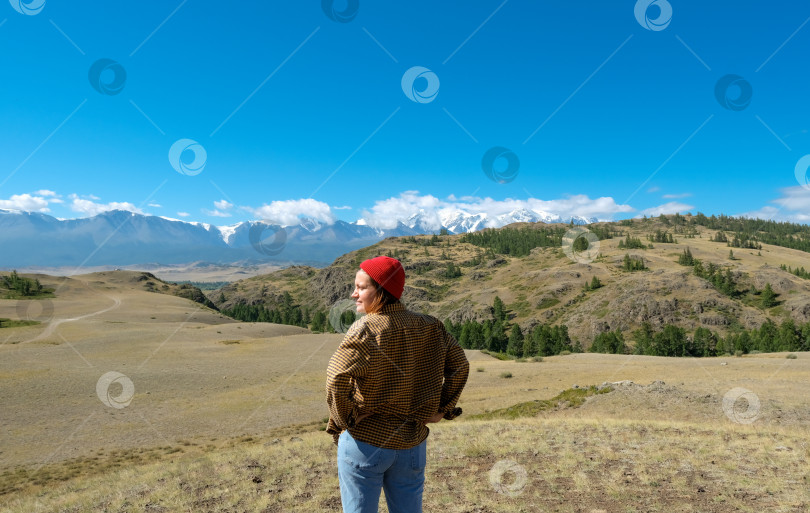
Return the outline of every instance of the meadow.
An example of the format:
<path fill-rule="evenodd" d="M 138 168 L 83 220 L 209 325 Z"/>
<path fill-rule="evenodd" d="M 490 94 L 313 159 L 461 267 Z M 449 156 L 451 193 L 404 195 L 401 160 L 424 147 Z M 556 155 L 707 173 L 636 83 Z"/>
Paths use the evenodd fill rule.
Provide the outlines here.
<path fill-rule="evenodd" d="M 340 511 L 334 445 L 322 430 L 327 413 L 323 391 L 326 363 L 342 338 L 339 334 L 315 334 L 298 327 L 236 322 L 186 299 L 144 291 L 135 273 L 110 271 L 66 278 L 38 277 L 56 292 L 47 305 L 0 300 L 0 317 L 14 319 L 22 313 L 42 323 L 0 330 L 0 512 L 148 512 Z M 556 356 L 537 361 L 501 361 L 477 351 L 466 351 L 471 365 L 470 379 L 459 404 L 466 412 L 459 419 L 434 426 L 429 439 L 425 511 L 470 512 L 554 511 L 563 512 L 804 512 L 810 510 L 810 398 L 810 353 L 781 353 L 698 359 L 590 354 Z M 499 411 L 514 404 L 552 399 L 562 392 L 603 384 L 608 388 L 578 405 L 562 400 L 529 416 L 509 418 Z"/>

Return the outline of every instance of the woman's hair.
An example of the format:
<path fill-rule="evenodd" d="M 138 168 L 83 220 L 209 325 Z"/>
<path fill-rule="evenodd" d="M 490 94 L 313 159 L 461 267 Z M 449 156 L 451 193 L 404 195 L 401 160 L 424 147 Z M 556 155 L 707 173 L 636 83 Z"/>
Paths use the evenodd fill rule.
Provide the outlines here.
<path fill-rule="evenodd" d="M 376 313 L 386 305 L 395 303 L 399 301 L 396 297 L 376 282 L 373 278 L 363 271 L 368 277 L 370 282 L 375 288 L 375 296 L 371 303 L 370 307 L 366 309 L 366 314 Z"/>

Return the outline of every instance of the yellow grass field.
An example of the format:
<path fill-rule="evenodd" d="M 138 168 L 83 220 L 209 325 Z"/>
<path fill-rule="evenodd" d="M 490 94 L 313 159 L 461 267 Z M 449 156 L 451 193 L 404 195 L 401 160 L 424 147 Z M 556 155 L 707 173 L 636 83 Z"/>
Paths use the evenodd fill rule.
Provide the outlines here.
<path fill-rule="evenodd" d="M 125 272 L 103 272 L 63 279 L 40 276 L 44 284 L 57 289 L 49 305 L 0 300 L 0 317 L 19 318 L 21 313 L 44 321 L 38 326 L 0 329 L 0 511 L 19 512 L 210 512 L 341 511 L 332 439 L 321 431 L 327 413 L 323 391 L 326 363 L 342 338 L 338 335 L 315 335 L 296 327 L 236 322 L 181 298 L 146 292 Z M 456 421 L 438 423 L 430 435 L 424 511 L 470 512 L 543 511 L 596 513 L 611 512 L 810 512 L 810 354 L 762 354 L 736 358 L 684 359 L 592 354 L 557 355 L 540 362 L 501 361 L 470 350 L 470 379 L 460 402 L 466 413 Z M 561 404 L 536 416 L 514 419 L 472 420 L 470 416 L 523 402 L 554 397 L 565 389 L 623 381 L 577 408 Z"/>

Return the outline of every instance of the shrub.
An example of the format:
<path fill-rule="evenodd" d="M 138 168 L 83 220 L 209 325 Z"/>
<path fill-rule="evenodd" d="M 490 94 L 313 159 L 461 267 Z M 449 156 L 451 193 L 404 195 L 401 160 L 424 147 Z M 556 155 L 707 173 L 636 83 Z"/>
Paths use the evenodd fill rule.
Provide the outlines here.
<path fill-rule="evenodd" d="M 562 356 L 567 356 L 572 354 L 571 351 L 567 350 L 564 350 L 559 353 Z"/>
<path fill-rule="evenodd" d="M 792 353 L 786 356 L 787 359 L 797 359 L 797 355 Z"/>
<path fill-rule="evenodd" d="M 512 378 L 513 376 L 511 372 L 504 372 L 500 374 L 501 379 L 502 378 L 506 378 L 504 379 Z"/>
<path fill-rule="evenodd" d="M 482 349 L 481 352 L 488 355 L 500 360 L 505 361 L 513 359 L 508 355 L 505 353 L 496 352 L 485 350 Z"/>
<path fill-rule="evenodd" d="M 478 372 L 483 372 L 486 370 L 484 369 L 485 368 L 479 367 L 475 370 Z"/>
<path fill-rule="evenodd" d="M 743 351 L 741 350 L 736 350 L 733 356 L 740 357 L 743 355 Z"/>

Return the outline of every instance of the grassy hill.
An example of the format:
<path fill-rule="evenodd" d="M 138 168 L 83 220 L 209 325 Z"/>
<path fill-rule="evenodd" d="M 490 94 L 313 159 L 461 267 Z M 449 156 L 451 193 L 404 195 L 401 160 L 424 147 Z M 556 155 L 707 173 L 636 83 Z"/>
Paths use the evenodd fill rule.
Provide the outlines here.
<path fill-rule="evenodd" d="M 505 244 L 495 240 L 476 246 L 476 236 L 454 235 L 392 238 L 342 256 L 325 269 L 298 266 L 236 282 L 209 294 L 218 307 L 225 309 L 240 304 L 278 306 L 287 292 L 295 303 L 312 311 L 329 309 L 337 300 L 348 298 L 359 262 L 382 253 L 399 258 L 405 267 L 407 279 L 403 302 L 412 309 L 455 321 L 492 319 L 492 305 L 496 295 L 506 303 L 511 323 L 518 323 L 526 333 L 536 324 L 567 324 L 571 337 L 587 347 L 598 334 L 617 329 L 629 334 L 648 322 L 656 331 L 671 323 L 692 332 L 702 326 L 722 335 L 738 329 L 756 329 L 769 319 L 778 324 L 789 317 L 799 324 L 810 322 L 810 281 L 787 271 L 806 265 L 809 235 L 801 226 L 759 222 L 760 232 L 739 225 L 735 219 L 691 216 L 661 217 L 591 225 L 588 229 L 600 235 L 598 253 L 592 261 L 578 262 L 565 255 L 561 242 L 568 225 L 519 224 L 485 232 L 520 238 L 517 243 Z M 714 265 L 721 276 L 731 276 L 736 293 L 732 294 L 677 262 L 686 249 L 705 266 Z M 777 297 L 772 306 L 764 306 L 759 294 L 769 284 Z M 625 256 L 643 261 L 646 270 L 629 271 L 624 264 Z M 593 291 L 585 288 L 595 277 L 603 286 Z M 791 246 L 787 247 L 765 243 L 760 240 Z M 537 248 L 529 243 L 536 239 Z"/>

